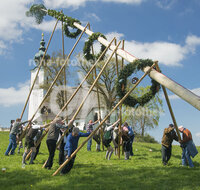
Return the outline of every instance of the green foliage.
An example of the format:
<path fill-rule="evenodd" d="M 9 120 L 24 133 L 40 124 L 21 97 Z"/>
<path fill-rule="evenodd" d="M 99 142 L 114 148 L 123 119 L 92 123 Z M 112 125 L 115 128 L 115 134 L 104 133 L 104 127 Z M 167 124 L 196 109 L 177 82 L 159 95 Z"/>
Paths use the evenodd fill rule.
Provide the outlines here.
<path fill-rule="evenodd" d="M 31 17 L 35 17 L 36 21 L 39 24 L 43 22 L 44 16 L 48 15 L 57 19 L 63 22 L 64 22 L 64 31 L 66 36 L 72 38 L 76 38 L 81 32 L 81 30 L 75 28 L 73 24 L 76 22 L 80 24 L 82 23 L 77 19 L 72 18 L 65 15 L 61 12 L 49 9 L 47 10 L 45 6 L 42 4 L 33 4 L 30 9 L 26 12 L 26 16 Z M 70 27 L 77 30 L 74 32 L 70 32 L 69 27 Z"/>
<path fill-rule="evenodd" d="M 158 145 L 158 142 L 153 138 L 155 137 L 153 137 L 148 134 L 146 134 L 143 136 L 139 134 L 136 134 L 134 140 L 136 142 L 140 142 L 153 143 L 157 143 Z"/>
<path fill-rule="evenodd" d="M 48 156 L 47 146 L 44 139 L 41 145 L 40 152 L 33 165 L 26 165 L 25 169 L 22 169 L 21 160 L 22 162 L 22 153 L 7 157 L 3 156 L 8 144 L 8 132 L 0 132 L 1 145 L 0 150 L 0 155 L 1 159 L 0 164 L 0 168 L 6 168 L 6 172 L 4 173 L 0 170 L 0 182 L 2 190 L 42 190 L 46 189 L 51 190 L 66 190 L 70 189 L 77 190 L 101 190 L 99 189 L 120 190 L 122 189 L 129 190 L 177 190 L 199 190 L 200 186 L 200 175 L 199 171 L 200 167 L 200 159 L 198 155 L 193 159 L 195 167 L 194 169 L 181 166 L 181 155 L 182 149 L 178 146 L 173 146 L 171 159 L 168 166 L 163 167 L 161 160 L 161 144 L 141 143 L 133 142 L 133 148 L 134 156 L 129 160 L 124 160 L 124 155 L 119 159 L 113 154 L 110 161 L 105 159 L 105 155 L 106 151 L 96 152 L 95 149 L 95 143 L 93 143 L 91 152 L 87 152 L 85 145 L 77 155 L 73 169 L 71 170 L 69 174 L 62 176 L 59 175 L 54 177 L 51 176 L 59 166 L 58 163 L 58 151 L 56 151 L 52 170 L 46 170 L 41 167 Z M 80 138 L 80 143 L 86 138 Z M 200 148 L 197 147 L 197 148 L 200 153 Z"/>
<path fill-rule="evenodd" d="M 116 72 L 116 61 L 113 57 L 110 62 L 106 67 L 99 79 L 97 83 L 96 82 L 96 87 L 98 88 L 101 100 L 102 108 L 105 104 L 107 111 L 108 111 L 112 109 L 116 102 L 116 95 L 115 82 L 117 77 Z M 79 72 L 85 76 L 91 68 L 92 64 L 88 64 L 88 61 L 83 57 L 79 54 L 77 57 L 79 61 Z M 100 71 L 105 63 L 105 61 L 101 61 L 96 65 L 97 76 Z M 93 84 L 94 80 L 95 79 L 94 74 L 91 73 L 87 80 L 88 85 L 90 86 Z M 119 59 L 119 64 L 121 64 L 120 60 Z M 94 92 L 97 89 L 93 89 Z"/>
<path fill-rule="evenodd" d="M 123 121 L 127 121 L 134 129 L 137 133 L 140 133 L 143 137 L 144 135 L 146 130 L 154 128 L 159 125 L 158 124 L 160 117 L 160 115 L 164 112 L 162 108 L 162 100 L 159 96 L 159 93 L 157 93 L 151 100 L 142 107 L 143 106 L 139 106 L 136 108 L 132 108 L 128 106 L 123 106 Z M 139 87 L 134 90 L 131 95 L 131 96 L 136 97 L 134 96 L 139 96 L 149 91 L 150 87 L 151 86 L 146 86 L 148 87 Z"/>
<path fill-rule="evenodd" d="M 75 23 L 73 22 L 76 22 L 80 24 L 82 23 L 77 19 L 75 19 L 71 17 L 69 17 L 65 15 L 61 12 L 60 12 L 53 10 L 48 10 L 48 15 L 53 17 L 63 22 L 64 22 L 64 31 L 66 36 L 70 38 L 76 38 L 81 32 L 81 30 L 77 29 L 76 28 L 73 24 Z M 69 27 L 73 28 L 71 29 L 76 29 L 76 31 L 74 32 L 70 32 Z"/>
<path fill-rule="evenodd" d="M 126 88 L 127 86 L 127 79 L 132 73 L 136 73 L 138 71 L 142 70 L 147 66 L 151 66 L 153 65 L 153 61 L 148 59 L 144 60 L 139 59 L 131 63 L 127 64 L 121 71 L 119 75 L 118 79 L 116 83 L 116 89 L 117 93 L 120 98 L 121 99 L 127 92 Z M 160 89 L 160 85 L 156 81 L 152 79 L 151 82 L 152 83 L 151 87 L 148 92 L 139 97 L 134 97 L 130 95 L 128 96 L 124 102 L 124 104 L 128 106 L 133 107 L 143 106 L 151 100 L 159 90 Z"/>
<path fill-rule="evenodd" d="M 106 48 L 104 45 L 101 45 L 101 49 L 99 54 L 98 55 L 94 55 L 90 53 L 92 46 L 94 41 L 98 39 L 98 37 L 103 37 L 105 39 L 107 38 L 102 34 L 99 32 L 95 33 L 94 33 L 89 37 L 88 41 L 86 41 L 83 49 L 83 53 L 84 53 L 86 60 L 89 60 L 87 61 L 91 60 L 95 61 L 97 58 L 98 60 L 98 58 Z M 103 60 L 104 56 L 103 56 L 101 60 Z"/>
<path fill-rule="evenodd" d="M 46 16 L 47 13 L 43 10 L 47 10 L 45 6 L 42 4 L 35 4 L 33 5 L 32 5 L 30 9 L 28 9 L 30 10 L 26 12 L 26 16 L 29 17 L 35 17 L 36 21 L 37 25 L 38 24 L 42 23 L 44 16 Z"/>

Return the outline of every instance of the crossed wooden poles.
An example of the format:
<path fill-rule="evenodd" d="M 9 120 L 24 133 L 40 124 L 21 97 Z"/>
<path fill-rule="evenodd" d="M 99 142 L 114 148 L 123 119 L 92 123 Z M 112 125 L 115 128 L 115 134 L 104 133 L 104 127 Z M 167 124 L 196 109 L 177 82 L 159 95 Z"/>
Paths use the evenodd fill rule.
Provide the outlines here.
<path fill-rule="evenodd" d="M 71 96 L 67 101 L 63 107 L 60 111 L 56 116 L 54 120 L 61 114 L 72 100 L 82 86 L 83 84 L 89 76 L 91 72 L 92 72 L 99 61 L 103 56 L 106 52 L 113 41 L 114 41 L 115 37 L 110 43 L 108 47 L 106 47 L 106 48 L 97 60 L 93 65 L 90 70 L 84 78 L 80 84 Z M 73 121 L 76 117 L 80 111 L 85 101 L 84 101 L 83 101 L 71 120 L 68 125 L 71 125 Z M 86 96 L 85 99 L 86 100 L 87 96 L 88 97 L 94 86 L 98 80 L 100 76 L 102 74 L 100 74 L 98 78 L 97 77 L 93 85 L 89 90 L 89 91 Z M 44 137 L 48 131 L 48 127 L 45 131 L 45 134 L 41 135 L 43 136 L 41 137 L 36 145 L 37 146 L 39 145 L 41 141 Z M 57 144 L 57 148 L 58 147 L 60 143 L 64 137 L 64 136 L 67 132 L 66 130 L 66 133 L 62 135 L 61 139 L 60 140 Z M 31 152 L 30 151 L 26 158 L 27 160 L 30 156 Z M 110 57 L 108 61 L 107 60 L 106 65 L 108 64 L 112 57 Z M 47 127 L 51 124 L 47 124 L 43 127 Z M 105 67 L 103 68 L 101 73 L 102 73 L 105 68 Z M 63 121 L 64 121 L 68 118 L 66 117 Z"/>
<path fill-rule="evenodd" d="M 108 59 L 103 66 L 103 67 L 99 73 L 98 76 L 95 76 L 95 80 L 91 86 L 87 94 L 84 98 L 81 104 L 69 123 L 68 125 L 71 126 L 73 123 L 73 121 L 76 117 L 80 111 L 83 106 L 84 103 L 100 77 L 103 71 L 106 67 L 114 54 L 116 55 L 117 73 L 118 74 L 117 52 L 122 50 L 118 48 L 121 42 L 120 42 L 116 45 L 115 46 L 111 45 L 115 38 L 109 43 L 106 42 L 106 48 L 99 58 L 98 59 L 91 68 L 81 83 L 73 94 L 65 104 L 61 110 L 52 122 L 61 114 L 77 93 L 80 88 L 89 75 L 95 68 L 97 64 L 101 58 L 106 52 L 109 47 L 112 51 L 112 54 L 110 55 Z M 111 111 L 101 122 L 99 125 L 90 135 L 74 152 L 58 169 L 53 175 L 53 176 L 57 174 L 76 154 L 84 145 L 97 131 L 103 124 L 108 118 L 118 107 L 119 106 L 121 106 L 123 102 L 127 97 L 136 87 L 143 79 L 147 74 L 149 74 L 152 69 L 152 68 L 156 66 L 156 69 L 159 73 L 160 71 L 157 63 L 156 63 L 150 67 L 146 68 L 144 75 L 137 82 L 127 93 L 117 104 Z M 87 24 L 83 30 L 82 28 L 82 32 L 79 37 L 68 56 L 67 57 L 64 64 L 61 68 L 51 85 L 48 90 L 46 94 L 38 108 L 31 118 L 29 123 L 26 127 L 25 130 L 29 127 L 31 122 L 51 91 L 59 76 L 65 67 L 69 60 L 74 50 L 81 38 L 84 32 L 87 30 L 88 24 Z M 58 20 L 57 19 L 54 29 L 52 33 L 46 49 L 42 59 L 38 68 L 38 70 L 33 83 L 21 115 L 21 119 L 23 117 L 24 111 L 26 107 L 35 83 L 35 82 L 43 61 L 51 40 L 54 32 L 57 25 Z M 164 93 L 170 112 L 171 116 L 176 128 L 179 138 L 180 140 L 180 135 L 177 126 L 175 118 L 168 98 L 166 90 L 164 86 L 162 86 Z M 38 146 L 38 145 L 44 137 L 48 131 L 48 128 L 47 128 L 45 134 L 41 137 L 36 146 Z M 59 145 L 64 136 L 67 132 L 66 130 L 59 141 L 58 140 L 57 146 Z M 46 125 L 42 127 L 45 127 L 49 127 L 50 123 Z M 25 135 L 25 131 L 21 137 L 22 139 Z M 30 155 L 31 151 L 27 157 L 26 156 L 27 159 Z M 67 119 L 65 117 L 64 121 Z"/>

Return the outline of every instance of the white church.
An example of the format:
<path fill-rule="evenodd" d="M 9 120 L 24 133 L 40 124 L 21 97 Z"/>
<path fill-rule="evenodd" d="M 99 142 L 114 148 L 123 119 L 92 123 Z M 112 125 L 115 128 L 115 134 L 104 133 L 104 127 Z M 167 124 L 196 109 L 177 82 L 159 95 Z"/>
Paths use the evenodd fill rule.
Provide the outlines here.
<path fill-rule="evenodd" d="M 91 92 L 91 93 L 80 112 L 76 118 L 74 124 L 82 130 L 83 130 L 88 121 L 91 120 L 95 121 L 98 117 L 99 112 L 98 105 L 97 96 L 95 92 Z M 41 67 L 32 92 L 30 97 L 29 104 L 28 115 L 28 119 L 30 119 L 38 108 L 44 97 L 46 92 L 45 90 L 41 88 L 48 76 L 48 73 Z M 55 100 L 57 90 L 60 88 L 56 87 L 53 87 L 53 91 L 51 92 L 50 99 L 43 104 L 40 109 L 35 116 L 34 121 L 36 121 L 40 124 L 44 124 L 48 121 L 53 120 L 55 116 L 59 113 L 60 109 Z M 68 121 L 71 119 L 88 91 L 88 87 L 86 86 L 80 89 L 78 93 L 69 104 L 66 111 L 60 115 L 64 118 L 68 117 Z M 42 58 L 44 54 L 45 50 L 45 42 L 42 33 L 42 38 L 40 44 L 39 52 L 35 54 L 34 60 L 35 60 L 37 65 Z M 31 85 L 32 85 L 39 67 L 37 66 L 31 70 Z M 76 89 L 76 87 L 66 87 L 67 91 L 67 100 Z M 101 118 L 105 118 L 105 107 L 101 102 L 100 114 L 101 112 Z M 51 57 L 48 55 L 46 55 L 45 60 L 49 59 Z M 113 117 L 115 117 L 115 113 L 114 115 Z"/>

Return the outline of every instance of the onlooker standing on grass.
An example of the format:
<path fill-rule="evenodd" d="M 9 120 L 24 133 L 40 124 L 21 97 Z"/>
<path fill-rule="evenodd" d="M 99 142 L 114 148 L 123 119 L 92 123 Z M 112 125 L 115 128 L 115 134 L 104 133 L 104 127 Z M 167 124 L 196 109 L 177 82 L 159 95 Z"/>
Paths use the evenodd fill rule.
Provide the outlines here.
<path fill-rule="evenodd" d="M 100 120 L 98 120 L 94 122 L 91 120 L 90 120 L 87 126 L 87 129 L 86 129 L 88 133 L 92 133 L 94 129 L 93 126 Z M 87 147 L 87 151 L 91 151 L 92 141 L 92 137 L 88 140 Z"/>
<path fill-rule="evenodd" d="M 90 134 L 90 132 L 85 133 L 79 132 L 79 128 L 78 127 L 74 127 L 72 131 L 72 133 L 70 133 L 67 137 L 67 139 L 66 144 L 64 148 L 65 154 L 65 162 L 77 148 L 78 146 L 78 142 L 80 137 L 88 137 Z M 69 172 L 72 169 L 75 159 L 76 156 L 74 156 L 69 162 L 69 163 L 65 165 L 63 169 L 61 170 L 61 174 L 65 174 Z"/>
<path fill-rule="evenodd" d="M 198 152 L 194 143 L 193 142 L 192 135 L 190 131 L 182 126 L 181 127 L 180 125 L 179 130 L 182 134 L 182 139 L 180 143 L 181 143 L 182 151 L 182 165 L 185 166 L 188 164 L 190 168 L 194 167 L 194 165 L 191 158 L 189 157 L 192 156 L 194 158 L 198 153 Z"/>
<path fill-rule="evenodd" d="M 9 136 L 9 144 L 5 153 L 6 156 L 8 156 L 10 152 L 10 155 L 14 155 L 16 147 L 17 147 L 16 138 L 16 136 L 18 132 L 20 126 L 30 121 L 21 122 L 21 119 L 19 118 L 13 123 L 13 127 L 11 129 Z"/>
<path fill-rule="evenodd" d="M 120 120 L 116 121 L 113 125 L 109 126 L 106 127 L 104 131 L 103 141 L 103 145 L 107 148 L 106 156 L 105 158 L 109 160 L 110 160 L 111 156 L 112 156 L 113 150 L 112 146 L 110 144 L 113 138 L 113 136 L 112 131 L 113 131 L 115 126 L 116 126 L 119 121 Z"/>
<path fill-rule="evenodd" d="M 168 128 L 165 128 L 163 133 L 162 142 L 161 141 L 162 145 L 161 151 L 162 153 L 162 161 L 163 165 L 166 165 L 170 159 L 172 150 L 172 144 L 173 140 L 174 140 L 178 141 L 178 137 L 174 129 L 174 125 L 173 124 L 169 124 Z"/>

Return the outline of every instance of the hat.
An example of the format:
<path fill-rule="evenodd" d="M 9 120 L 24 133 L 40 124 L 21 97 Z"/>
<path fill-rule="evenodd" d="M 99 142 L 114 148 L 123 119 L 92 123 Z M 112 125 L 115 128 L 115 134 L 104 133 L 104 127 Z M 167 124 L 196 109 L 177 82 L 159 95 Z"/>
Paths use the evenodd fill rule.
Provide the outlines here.
<path fill-rule="evenodd" d="M 178 127 L 179 131 L 183 131 L 184 127 L 182 125 Z"/>
<path fill-rule="evenodd" d="M 79 128 L 78 127 L 74 127 L 72 131 L 72 133 L 77 134 L 79 133 Z"/>
<path fill-rule="evenodd" d="M 170 127 L 174 127 L 174 125 L 173 124 L 169 124 Z"/>

